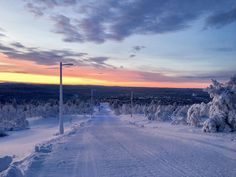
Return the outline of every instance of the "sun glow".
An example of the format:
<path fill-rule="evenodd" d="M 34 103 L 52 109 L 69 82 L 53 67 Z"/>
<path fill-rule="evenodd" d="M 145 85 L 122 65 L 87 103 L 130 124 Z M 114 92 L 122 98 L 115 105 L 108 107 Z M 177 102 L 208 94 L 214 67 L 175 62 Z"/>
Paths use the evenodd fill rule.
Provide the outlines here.
<path fill-rule="evenodd" d="M 19 82 L 30 83 L 49 84 L 59 84 L 59 76 L 40 75 L 38 74 L 19 73 L 12 73 L 4 72 L 0 72 L 0 81 L 3 82 Z M 105 81 L 93 79 L 91 79 L 76 77 L 69 77 L 65 76 L 64 78 L 63 76 L 63 83 L 66 84 L 71 85 L 82 84 L 91 84 L 95 85 L 98 84 L 98 85 L 102 84 L 106 85 L 108 83 Z"/>
<path fill-rule="evenodd" d="M 67 85 L 94 85 L 115 86 L 124 86 L 145 87 L 167 87 L 184 88 L 188 87 L 199 88 L 205 87 L 208 83 L 181 83 L 161 82 L 135 82 L 130 81 L 124 82 L 111 81 L 99 79 L 84 78 L 80 77 L 76 77 L 64 76 L 63 79 L 63 83 Z M 59 76 L 44 75 L 36 74 L 22 73 L 18 73 L 0 72 L 0 82 L 13 82 L 22 83 L 43 84 L 59 84 Z"/>

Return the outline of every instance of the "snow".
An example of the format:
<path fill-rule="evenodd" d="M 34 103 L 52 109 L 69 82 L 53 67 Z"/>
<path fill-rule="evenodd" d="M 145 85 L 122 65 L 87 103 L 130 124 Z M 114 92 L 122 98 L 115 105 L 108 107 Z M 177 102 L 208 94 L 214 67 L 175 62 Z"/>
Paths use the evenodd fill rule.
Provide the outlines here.
<path fill-rule="evenodd" d="M 8 170 L 7 168 L 7 172 L 6 170 L 3 174 L 0 174 L 0 177 L 23 177 L 22 171 L 16 166 L 12 165 L 14 166 L 10 166 Z"/>
<path fill-rule="evenodd" d="M 35 146 L 35 152 L 48 153 L 50 153 L 52 150 L 52 144 L 46 144 L 48 143 L 44 144 L 39 144 Z"/>
<path fill-rule="evenodd" d="M 228 81 L 224 83 L 221 83 L 215 80 L 212 80 L 212 83 L 209 87 L 205 89 L 209 94 L 212 99 L 212 101 L 208 103 L 195 104 L 191 105 L 179 105 L 175 104 L 171 105 L 161 105 L 158 103 L 151 102 L 151 104 L 147 105 L 135 105 L 132 112 L 135 114 L 145 114 L 146 119 L 150 120 L 165 121 L 172 121 L 172 124 L 185 124 L 197 127 L 202 127 L 203 132 L 209 132 L 213 133 L 218 132 L 227 132 L 236 131 L 236 75 Z M 116 102 L 111 104 L 111 108 L 116 115 L 125 115 L 130 114 L 131 110 L 130 104 L 124 104 L 120 105 Z"/>
<path fill-rule="evenodd" d="M 212 83 L 206 90 L 210 95 L 213 99 L 210 103 L 209 114 L 209 120 L 208 120 L 204 123 L 203 130 L 206 132 L 210 132 L 225 131 L 227 132 L 236 130 L 236 80 L 236 76 L 233 76 L 228 82 L 222 83 L 219 82 L 215 80 L 212 81 Z"/>
<path fill-rule="evenodd" d="M 0 172 L 4 171 L 5 170 L 9 167 L 12 161 L 12 157 L 10 156 L 3 156 L 5 157 L 0 157 Z"/>
<path fill-rule="evenodd" d="M 84 177 L 98 176 L 109 177 L 111 176 L 116 177 L 133 176 L 140 177 L 147 176 L 184 177 L 182 176 L 195 177 L 205 176 L 212 177 L 218 177 L 223 176 L 232 177 L 236 176 L 236 133 L 229 133 L 207 134 L 202 132 L 201 129 L 194 127 L 189 128 L 183 125 L 176 125 L 174 126 L 167 122 L 163 122 L 147 120 L 143 115 L 136 115 L 132 118 L 128 115 L 115 116 L 109 108 L 107 104 L 104 104 L 102 110 L 95 114 L 93 118 L 69 131 L 64 135 L 40 144 L 31 154 L 22 160 L 15 162 L 11 167 L 13 172 L 18 172 L 18 177 L 22 174 L 26 177 L 55 177 L 59 176 Z"/>
<path fill-rule="evenodd" d="M 120 117 L 121 120 L 127 124 L 128 124 L 134 127 L 138 127 L 141 131 L 149 133 L 155 135 L 165 137 L 165 138 L 177 140 L 185 142 L 192 143 L 201 147 L 204 146 L 209 146 L 213 150 L 220 153 L 225 156 L 236 160 L 236 132 L 232 133 L 219 133 L 215 134 L 207 133 L 202 132 L 201 128 L 197 127 L 189 127 L 184 125 L 178 124 L 180 125 L 173 125 L 168 122 L 151 121 L 146 119 L 143 115 L 139 114 L 141 115 L 136 115 L 132 118 L 128 116 L 122 115 Z"/>
<path fill-rule="evenodd" d="M 18 106 L 15 104 L 7 104 L 3 105 L 0 105 L 0 130 L 19 130 L 28 128 L 28 122 L 26 119 L 24 111 L 24 107 L 22 106 Z"/>
<path fill-rule="evenodd" d="M 206 120 L 209 116 L 209 110 L 210 104 L 200 103 L 202 104 L 194 104 L 188 109 L 187 114 L 187 122 L 189 125 L 198 127 L 202 126 L 202 125 L 205 119 Z"/>
<path fill-rule="evenodd" d="M 31 153 L 34 148 L 35 145 L 53 138 L 56 137 L 56 133 L 58 133 L 58 119 L 53 117 L 49 118 L 43 118 L 37 117 L 39 118 L 32 118 L 28 119 L 30 129 L 27 129 L 19 131 L 12 131 L 6 132 L 10 135 L 5 137 L 0 138 L 0 155 L 9 155 L 14 156 L 14 160 L 18 160 L 24 157 L 30 153 Z M 76 125 L 86 121 L 89 119 L 89 116 L 79 115 L 75 115 L 73 116 L 64 116 L 65 126 L 65 130 L 66 132 L 72 129 Z"/>
<path fill-rule="evenodd" d="M 16 130 L 20 130 L 27 129 L 29 125 L 28 124 L 28 120 L 27 122 L 26 118 L 37 117 L 41 117 L 45 118 L 52 117 L 57 117 L 59 113 L 58 104 L 59 103 L 55 100 L 49 100 L 48 102 L 44 103 L 26 104 L 22 104 L 18 105 L 14 99 L 11 104 L 7 103 L 2 105 L 0 103 L 0 136 L 5 134 L 4 133 L 3 131 Z M 70 115 L 77 114 L 87 114 L 91 112 L 91 106 L 89 103 L 81 101 L 77 99 L 71 99 L 64 103 L 63 115 L 64 114 Z"/>

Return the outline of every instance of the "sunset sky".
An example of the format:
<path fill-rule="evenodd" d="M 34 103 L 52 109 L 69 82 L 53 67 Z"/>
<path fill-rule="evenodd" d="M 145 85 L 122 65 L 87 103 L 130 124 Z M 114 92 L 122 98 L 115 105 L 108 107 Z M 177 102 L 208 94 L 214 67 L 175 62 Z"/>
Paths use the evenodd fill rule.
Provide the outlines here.
<path fill-rule="evenodd" d="M 211 79 L 226 80 L 236 73 L 236 0 L 230 0 L 102 0 L 0 0 L 0 82 L 14 82 L 58 84 L 59 62 L 74 63 L 73 67 L 64 67 L 64 84 L 79 84 L 160 87 L 205 87 L 209 84 Z"/>

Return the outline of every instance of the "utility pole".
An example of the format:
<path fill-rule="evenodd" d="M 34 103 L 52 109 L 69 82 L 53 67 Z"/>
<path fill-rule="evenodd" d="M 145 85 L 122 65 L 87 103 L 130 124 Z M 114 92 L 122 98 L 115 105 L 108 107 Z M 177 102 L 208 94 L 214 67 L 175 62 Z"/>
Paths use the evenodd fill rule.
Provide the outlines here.
<path fill-rule="evenodd" d="M 130 100 L 131 104 L 131 117 L 133 117 L 133 91 L 131 91 L 131 96 Z"/>
<path fill-rule="evenodd" d="M 63 74 L 62 70 L 63 68 L 61 67 L 66 66 L 71 66 L 74 64 L 70 63 L 64 64 L 61 62 L 60 63 L 60 88 L 59 103 L 59 133 L 62 134 L 64 133 L 63 116 L 62 118 L 63 112 L 63 78 L 62 80 Z"/>
<path fill-rule="evenodd" d="M 93 99 L 94 91 L 95 90 L 91 89 L 91 98 L 90 102 L 91 106 L 91 119 L 93 115 Z"/>
<path fill-rule="evenodd" d="M 62 116 L 63 112 L 62 114 L 63 110 L 63 93 L 62 78 L 62 62 L 60 62 L 60 89 L 59 104 L 59 133 L 62 134 L 64 133 L 64 128 Z"/>

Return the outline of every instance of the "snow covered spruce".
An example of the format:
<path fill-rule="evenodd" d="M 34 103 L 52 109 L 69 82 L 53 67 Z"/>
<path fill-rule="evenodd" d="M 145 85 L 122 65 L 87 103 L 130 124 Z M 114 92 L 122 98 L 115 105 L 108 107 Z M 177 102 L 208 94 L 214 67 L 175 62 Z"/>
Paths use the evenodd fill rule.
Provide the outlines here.
<path fill-rule="evenodd" d="M 4 132 L 7 131 L 20 130 L 29 128 L 29 125 L 27 119 L 33 117 L 40 117 L 44 118 L 53 117 L 57 117 L 59 109 L 58 110 L 58 105 L 57 101 L 52 101 L 45 103 L 29 104 L 25 104 L 19 105 L 14 102 L 10 104 L 11 103 L 8 104 L 0 105 L 0 136 L 3 136 L 8 135 Z M 67 115 L 78 114 L 87 114 L 91 112 L 91 107 L 89 103 L 78 100 L 69 100 L 64 104 L 64 108 L 63 113 Z"/>
<path fill-rule="evenodd" d="M 203 132 L 225 132 L 236 131 L 236 75 L 228 81 L 224 83 L 221 83 L 215 80 L 212 80 L 212 84 L 204 90 L 209 93 L 212 99 L 209 103 L 205 103 L 189 105 L 183 105 L 181 106 L 176 104 L 170 105 L 163 105 L 152 103 L 148 105 L 134 105 L 132 112 L 135 114 L 143 114 L 148 120 L 169 121 L 173 124 L 184 124 L 197 127 L 202 127 Z M 114 103 L 110 105 L 112 109 L 116 115 L 125 114 L 131 114 L 131 109 L 130 104 L 125 104 L 119 105 L 118 103 Z"/>

